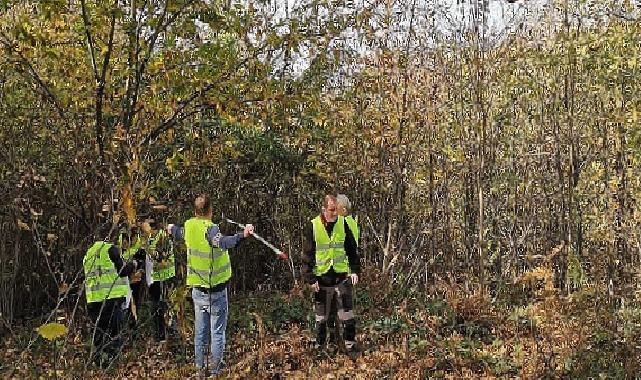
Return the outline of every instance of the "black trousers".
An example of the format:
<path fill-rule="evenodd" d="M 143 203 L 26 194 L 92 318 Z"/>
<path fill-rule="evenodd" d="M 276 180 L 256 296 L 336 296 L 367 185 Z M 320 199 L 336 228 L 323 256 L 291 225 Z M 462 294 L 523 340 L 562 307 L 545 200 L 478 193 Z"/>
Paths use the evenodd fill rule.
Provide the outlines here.
<path fill-rule="evenodd" d="M 152 316 L 155 329 L 155 336 L 157 340 L 164 340 L 166 337 L 166 330 L 165 315 L 168 309 L 167 296 L 169 287 L 171 283 L 169 279 L 164 281 L 156 281 L 149 286 L 149 293 L 152 303 Z"/>
<path fill-rule="evenodd" d="M 332 311 L 332 304 L 334 301 L 337 310 L 338 318 L 343 323 L 343 336 L 346 348 L 350 350 L 355 343 L 356 329 L 356 325 L 353 312 L 353 286 L 349 280 L 330 287 L 321 286 L 319 291 L 314 293 L 314 305 L 316 321 L 316 342 L 320 345 L 324 345 L 327 339 L 327 327 L 329 318 Z"/>
<path fill-rule="evenodd" d="M 122 348 L 123 340 L 121 335 L 121 331 L 123 326 L 123 314 L 122 305 L 125 299 L 123 298 L 117 298 L 115 299 L 109 299 L 102 302 L 92 302 L 87 305 L 88 314 L 95 326 L 95 335 L 93 328 L 91 332 L 93 337 L 92 343 L 96 349 L 98 359 L 101 353 L 105 353 L 111 360 L 119 353 Z"/>

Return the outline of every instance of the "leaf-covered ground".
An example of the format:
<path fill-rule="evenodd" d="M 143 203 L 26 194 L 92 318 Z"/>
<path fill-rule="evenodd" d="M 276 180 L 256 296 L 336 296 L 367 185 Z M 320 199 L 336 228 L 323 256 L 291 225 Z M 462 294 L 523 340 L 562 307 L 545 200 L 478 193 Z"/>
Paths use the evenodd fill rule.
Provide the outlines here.
<path fill-rule="evenodd" d="M 565 299 L 543 286 L 531 295 L 529 303 L 518 306 L 501 306 L 500 301 L 451 286 L 433 290 L 430 296 L 410 291 L 394 291 L 381 286 L 364 286 L 358 289 L 356 302 L 359 315 L 358 336 L 362 349 L 361 355 L 353 360 L 332 346 L 322 353 L 312 352 L 311 305 L 309 294 L 297 290 L 287 294 L 272 292 L 237 295 L 231 299 L 226 360 L 227 366 L 221 378 L 269 378 L 381 379 L 392 378 L 530 378 L 587 377 L 618 378 L 633 377 L 639 373 L 640 351 L 635 342 L 639 336 L 641 314 L 633 310 L 622 314 L 603 313 L 594 303 L 596 296 L 588 290 Z M 152 331 L 143 327 L 140 336 L 128 344 L 122 358 L 105 371 L 86 364 L 88 353 L 86 339 L 71 332 L 66 343 L 55 351 L 52 344 L 37 338 L 28 351 L 15 335 L 4 343 L 2 374 L 8 378 L 78 378 L 195 378 L 192 344 L 175 337 L 164 344 L 143 338 Z"/>

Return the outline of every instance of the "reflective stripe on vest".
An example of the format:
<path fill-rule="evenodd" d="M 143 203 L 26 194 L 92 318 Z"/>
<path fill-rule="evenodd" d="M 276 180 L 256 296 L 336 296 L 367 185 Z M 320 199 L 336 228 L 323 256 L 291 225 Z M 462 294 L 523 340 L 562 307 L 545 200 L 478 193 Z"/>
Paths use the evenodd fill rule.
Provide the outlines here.
<path fill-rule="evenodd" d="M 347 222 L 348 226 L 350 229 L 357 245 L 358 247 L 359 243 L 359 237 L 360 233 L 357 221 L 350 215 L 346 215 L 348 216 L 345 216 L 345 221 Z"/>
<path fill-rule="evenodd" d="M 152 277 L 153 281 L 163 281 L 173 277 L 175 277 L 175 259 L 171 240 L 169 250 L 167 257 L 162 260 L 156 259 L 152 260 L 153 264 L 153 268 Z M 160 230 L 149 244 L 149 253 L 150 257 L 154 257 L 158 243 L 167 238 L 166 234 L 164 230 Z"/>
<path fill-rule="evenodd" d="M 88 250 L 83 259 L 83 267 L 85 275 L 85 294 L 88 303 L 99 302 L 109 299 L 124 297 L 128 294 L 129 288 L 128 282 L 126 277 L 119 277 L 113 263 L 109 257 L 108 251 L 113 245 L 105 242 L 96 242 Z"/>
<path fill-rule="evenodd" d="M 314 238 L 316 246 L 315 260 L 316 264 L 314 268 L 315 275 L 319 276 L 326 273 L 333 267 L 334 271 L 338 273 L 349 273 L 349 265 L 344 246 L 346 236 L 344 224 L 346 223 L 342 216 L 338 216 L 330 237 L 319 215 L 311 221 L 313 228 Z"/>
<path fill-rule="evenodd" d="M 209 276 L 209 270 L 205 270 L 203 271 L 195 269 L 188 268 L 188 275 L 192 274 L 199 277 L 205 278 Z M 223 274 L 229 270 L 231 269 L 231 264 L 228 264 L 223 267 L 213 271 L 211 276 L 215 276 Z"/>
<path fill-rule="evenodd" d="M 198 286 L 210 288 L 227 281 L 231 278 L 232 272 L 230 259 L 227 251 L 219 248 L 210 247 L 209 243 L 206 238 L 208 228 L 214 225 L 210 220 L 196 218 L 192 218 L 185 223 L 185 242 L 187 246 L 187 286 Z"/>

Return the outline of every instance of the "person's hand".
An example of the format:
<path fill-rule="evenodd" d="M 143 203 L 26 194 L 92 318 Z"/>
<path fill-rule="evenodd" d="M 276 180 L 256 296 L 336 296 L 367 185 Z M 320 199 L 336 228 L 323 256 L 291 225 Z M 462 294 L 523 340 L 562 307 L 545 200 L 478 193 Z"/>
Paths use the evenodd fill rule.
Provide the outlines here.
<path fill-rule="evenodd" d="M 244 228 L 243 235 L 246 238 L 254 233 L 254 228 L 252 224 L 246 224 Z"/>
<path fill-rule="evenodd" d="M 321 289 L 320 288 L 318 281 L 314 282 L 316 283 L 310 285 L 310 286 L 314 292 L 317 292 Z"/>
<path fill-rule="evenodd" d="M 351 273 L 349 276 L 350 280 L 351 278 L 352 285 L 356 285 L 358 283 L 358 279 L 359 279 L 357 274 L 355 273 Z"/>
<path fill-rule="evenodd" d="M 131 282 L 133 283 L 137 283 L 141 281 L 143 273 L 143 271 L 141 270 L 137 270 L 132 276 Z"/>
<path fill-rule="evenodd" d="M 174 225 L 175 224 L 169 224 L 166 226 L 166 230 L 169 235 L 173 234 L 172 233 L 172 229 Z"/>

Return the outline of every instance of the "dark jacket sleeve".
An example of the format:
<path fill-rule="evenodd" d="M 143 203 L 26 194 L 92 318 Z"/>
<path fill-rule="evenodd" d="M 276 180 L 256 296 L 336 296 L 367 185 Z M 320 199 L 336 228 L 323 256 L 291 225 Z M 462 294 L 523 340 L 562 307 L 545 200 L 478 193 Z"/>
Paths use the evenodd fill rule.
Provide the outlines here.
<path fill-rule="evenodd" d="M 176 225 L 174 225 L 173 227 L 172 225 L 171 233 L 172 237 L 177 241 L 181 241 L 184 240 L 184 227 Z"/>
<path fill-rule="evenodd" d="M 133 261 L 129 262 L 125 264 L 120 254 L 120 249 L 114 245 L 110 247 L 108 252 L 110 260 L 113 262 L 119 274 L 119 277 L 124 277 L 128 276 L 133 273 L 135 269 Z"/>
<path fill-rule="evenodd" d="M 350 272 L 358 274 L 360 273 L 360 258 L 358 252 L 358 246 L 356 242 L 352 232 L 349 227 L 345 220 L 345 230 L 346 234 L 345 247 L 346 254 L 348 258 L 350 268 Z"/>
<path fill-rule="evenodd" d="M 303 266 L 302 270 L 303 280 L 304 281 L 309 284 L 313 284 L 317 281 L 315 276 L 313 272 L 315 265 L 315 251 L 316 249 L 314 240 L 312 223 L 308 222 L 305 227 L 303 231 Z"/>

